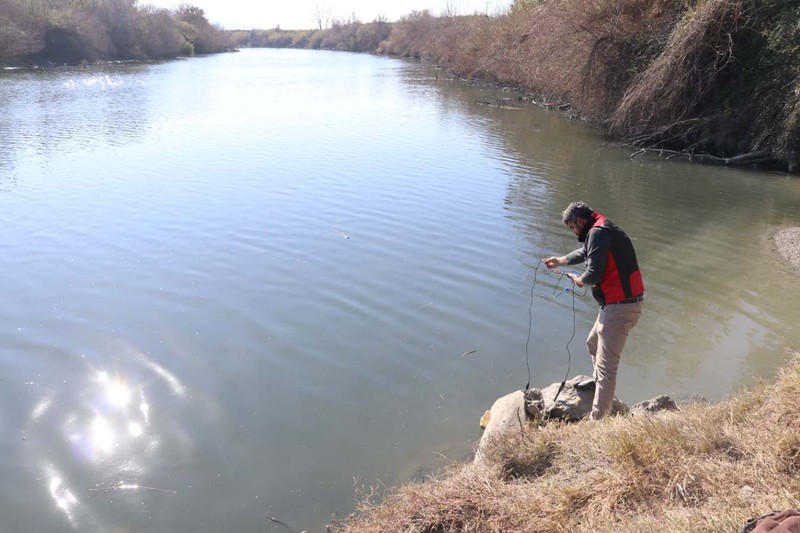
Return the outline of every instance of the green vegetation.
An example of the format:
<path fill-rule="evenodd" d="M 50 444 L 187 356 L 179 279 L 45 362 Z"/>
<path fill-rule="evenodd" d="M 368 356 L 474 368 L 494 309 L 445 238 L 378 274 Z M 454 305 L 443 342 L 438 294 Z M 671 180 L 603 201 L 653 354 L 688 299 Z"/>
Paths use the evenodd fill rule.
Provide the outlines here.
<path fill-rule="evenodd" d="M 213 53 L 230 49 L 231 43 L 226 33 L 210 24 L 205 17 L 202 9 L 186 4 L 182 5 L 174 11 L 137 6 L 136 0 L 0 0 L 0 64 L 78 64 L 85 61 L 141 59 L 162 59 L 197 53 Z"/>
<path fill-rule="evenodd" d="M 749 520 L 775 510 L 800 507 L 800 354 L 796 353 L 773 384 L 759 383 L 749 390 L 716 404 L 692 404 L 675 413 L 666 411 L 650 415 L 613 417 L 567 425 L 553 424 L 537 427 L 532 424 L 490 442 L 485 455 L 491 462 L 490 467 L 458 466 L 441 478 L 403 486 L 388 493 L 381 504 L 364 500 L 358 512 L 336 528 L 343 533 L 520 531 L 542 533 L 557 531 L 639 533 L 650 530 L 701 533 L 739 531 Z"/>

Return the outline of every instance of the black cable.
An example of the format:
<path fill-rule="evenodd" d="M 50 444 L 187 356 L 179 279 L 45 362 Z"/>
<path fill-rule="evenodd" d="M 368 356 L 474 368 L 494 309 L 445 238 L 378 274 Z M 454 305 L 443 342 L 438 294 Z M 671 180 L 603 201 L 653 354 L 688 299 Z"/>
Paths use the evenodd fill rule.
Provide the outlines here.
<path fill-rule="evenodd" d="M 574 339 L 576 332 L 576 318 L 575 297 L 575 293 L 574 289 L 570 291 L 572 295 L 572 312 L 573 316 L 572 325 L 572 333 L 570 338 L 566 345 L 566 349 L 568 354 L 568 364 L 566 373 L 564 379 L 561 383 L 553 400 L 554 405 L 557 399 L 564 387 L 569 376 L 571 365 L 571 355 L 570 344 Z"/>
<path fill-rule="evenodd" d="M 562 272 L 553 290 L 553 295 L 556 297 L 565 292 L 571 293 L 572 297 L 572 331 L 571 336 L 565 347 L 568 354 L 568 365 L 564 380 L 561 383 L 553 400 L 555 402 L 563 389 L 568 378 L 571 368 L 571 354 L 570 345 L 576 334 L 576 314 L 574 281 L 572 290 L 568 287 L 558 292 L 562 279 L 566 276 L 566 272 Z M 524 390 L 527 391 L 530 386 L 531 376 L 529 350 L 529 346 L 532 330 L 532 312 L 534 293 L 534 289 L 536 285 L 538 271 L 544 259 L 541 259 L 536 266 L 534 273 L 534 277 L 530 293 L 529 318 L 529 325 L 528 334 L 525 347 L 527 372 L 528 372 L 528 380 Z M 589 288 L 585 286 L 582 295 L 587 294 Z"/>
<path fill-rule="evenodd" d="M 525 387 L 525 392 L 529 389 L 531 378 L 529 351 L 529 345 L 532 329 L 532 312 L 534 292 L 538 271 L 544 259 L 540 259 L 535 269 L 533 282 L 531 288 L 530 294 L 529 317 L 529 325 L 528 334 L 525 347 L 526 361 L 528 376 L 528 380 Z"/>

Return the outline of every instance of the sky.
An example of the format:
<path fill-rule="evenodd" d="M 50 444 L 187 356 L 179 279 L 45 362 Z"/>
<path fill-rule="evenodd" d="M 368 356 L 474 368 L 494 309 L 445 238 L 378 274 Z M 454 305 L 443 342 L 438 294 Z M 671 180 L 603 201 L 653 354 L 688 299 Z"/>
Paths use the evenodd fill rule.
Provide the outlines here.
<path fill-rule="evenodd" d="M 434 15 L 439 15 L 449 8 L 459 14 L 471 14 L 475 12 L 494 14 L 510 5 L 514 0 L 393 0 L 389 2 L 382 2 L 374 0 L 139 0 L 139 5 L 153 5 L 157 7 L 174 8 L 183 2 L 202 8 L 207 18 L 211 23 L 220 25 L 226 29 L 269 29 L 278 26 L 283 29 L 308 29 L 316 27 L 315 6 L 318 6 L 321 13 L 330 13 L 330 19 L 349 20 L 354 13 L 356 18 L 362 22 L 370 22 L 380 15 L 392 22 L 415 10 L 420 11 L 427 9 Z"/>

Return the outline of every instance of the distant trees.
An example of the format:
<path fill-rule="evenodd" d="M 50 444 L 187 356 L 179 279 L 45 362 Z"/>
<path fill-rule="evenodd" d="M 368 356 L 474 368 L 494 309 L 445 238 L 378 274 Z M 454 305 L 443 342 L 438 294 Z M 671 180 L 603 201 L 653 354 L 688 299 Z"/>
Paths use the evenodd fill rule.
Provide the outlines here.
<path fill-rule="evenodd" d="M 0 0 L 0 63 L 61 63 L 75 64 L 85 61 L 113 59 L 161 59 L 196 53 L 211 53 L 223 51 L 232 47 L 227 33 L 209 23 L 202 9 L 186 4 L 173 11 L 146 6 L 139 7 L 136 0 Z"/>
<path fill-rule="evenodd" d="M 312 10 L 312 14 L 315 25 L 319 31 L 327 28 L 329 26 L 331 18 L 331 8 L 327 8 L 323 7 L 318 4 L 315 4 Z"/>
<path fill-rule="evenodd" d="M 388 39 L 392 29 L 392 25 L 385 17 L 379 16 L 371 23 L 361 23 L 354 14 L 347 20 L 334 19 L 328 28 L 309 30 L 282 30 L 278 27 L 267 30 L 233 31 L 228 33 L 231 41 L 235 46 L 244 47 L 305 48 L 374 53 L 378 52 L 383 42 Z"/>

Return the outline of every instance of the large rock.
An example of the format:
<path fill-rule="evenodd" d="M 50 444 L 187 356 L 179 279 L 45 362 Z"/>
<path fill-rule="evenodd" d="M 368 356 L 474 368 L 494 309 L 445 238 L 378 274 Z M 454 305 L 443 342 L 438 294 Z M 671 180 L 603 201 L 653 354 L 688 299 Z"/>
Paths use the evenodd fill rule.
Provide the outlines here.
<path fill-rule="evenodd" d="M 512 430 L 520 431 L 520 422 L 524 423 L 529 417 L 527 414 L 525 406 L 525 396 L 523 391 L 516 391 L 495 401 L 488 413 L 488 423 L 486 423 L 484 432 L 478 444 L 478 448 L 475 458 L 475 462 L 483 461 L 482 450 L 488 440 L 506 432 Z M 483 426 L 487 417 L 485 413 L 481 421 Z"/>
<path fill-rule="evenodd" d="M 529 409 L 536 408 L 542 413 L 545 418 L 565 420 L 571 422 L 578 421 L 586 417 L 591 413 L 595 390 L 595 382 L 590 376 L 578 375 L 566 381 L 560 391 L 561 383 L 554 383 L 541 390 L 533 389 L 527 391 L 526 398 Z M 624 403 L 614 398 L 610 415 L 627 413 L 629 409 Z"/>
<path fill-rule="evenodd" d="M 483 463 L 485 459 L 484 450 L 488 441 L 510 431 L 520 431 L 523 424 L 528 421 L 539 421 L 544 418 L 559 419 L 573 422 L 581 420 L 591 413 L 595 387 L 595 381 L 588 376 L 578 375 L 565 382 L 563 388 L 559 393 L 560 383 L 554 383 L 544 389 L 534 389 L 513 392 L 496 400 L 490 409 L 481 417 L 480 426 L 485 428 L 478 445 L 474 463 Z M 615 397 L 611 414 L 626 414 L 630 409 Z"/>

